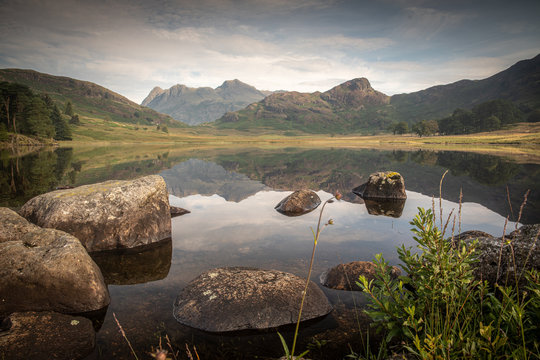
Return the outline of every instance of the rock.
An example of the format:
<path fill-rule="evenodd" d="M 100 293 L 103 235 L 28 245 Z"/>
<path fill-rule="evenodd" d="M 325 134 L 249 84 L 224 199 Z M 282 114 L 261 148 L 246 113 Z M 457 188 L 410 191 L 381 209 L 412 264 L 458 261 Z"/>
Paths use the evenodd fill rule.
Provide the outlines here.
<path fill-rule="evenodd" d="M 297 216 L 305 214 L 310 212 L 317 208 L 320 205 L 321 201 L 318 195 L 314 192 L 310 190 L 302 189 L 294 192 L 285 198 L 275 206 L 276 210 L 281 213 L 288 216 Z"/>
<path fill-rule="evenodd" d="M 398 172 L 377 172 L 370 175 L 367 182 L 353 189 L 352 192 L 365 199 L 405 199 L 407 198 L 405 190 L 404 179 Z"/>
<path fill-rule="evenodd" d="M 40 195 L 28 201 L 20 210 L 20 214 L 32 222 L 42 227 L 53 228 L 67 232 L 78 238 L 89 252 L 122 248 L 130 248 L 163 240 L 171 236 L 171 222 L 167 189 L 163 177 L 152 175 L 129 181 L 111 181 L 64 190 L 55 191 Z"/>
<path fill-rule="evenodd" d="M 9 329 L 5 332 L 0 333 L 0 358 L 4 359 L 64 359 L 68 360 L 85 358 L 93 351 L 95 344 L 95 334 L 91 321 L 83 317 L 66 315 L 53 312 L 18 312 L 12 314 L 4 320 L 4 324 L 8 324 Z"/>
<path fill-rule="evenodd" d="M 90 257 L 78 239 L 62 231 L 51 229 L 44 229 L 32 224 L 7 208 L 0 208 L 0 318 L 15 311 L 35 311 L 50 310 L 66 313 L 77 313 L 98 310 L 108 305 L 110 300 L 108 291 L 99 268 Z"/>
<path fill-rule="evenodd" d="M 367 210 L 370 215 L 380 215 L 397 218 L 401 217 L 405 204 L 405 200 L 379 200 L 365 199 L 364 202 Z"/>
<path fill-rule="evenodd" d="M 250 329 L 266 329 L 296 323 L 302 295 L 306 280 L 292 274 L 274 270 L 262 270 L 253 268 L 237 267 L 214 269 L 206 272 L 190 282 L 179 295 L 175 301 L 173 314 L 180 323 L 196 328 L 213 332 L 220 332 Z M 307 293 L 302 314 L 302 321 L 312 319 L 326 315 L 331 311 L 332 307 L 321 289 L 315 283 L 310 282 Z"/>
<path fill-rule="evenodd" d="M 170 205 L 170 210 L 171 218 L 172 218 L 184 215 L 190 213 L 190 211 L 179 207 L 171 206 Z"/>
<path fill-rule="evenodd" d="M 376 266 L 373 262 L 365 261 L 354 261 L 346 264 L 340 264 L 324 272 L 320 278 L 321 284 L 329 288 L 338 290 L 357 291 L 361 291 L 361 288 L 356 285 L 359 276 L 364 275 L 368 281 L 375 279 L 375 274 Z M 401 275 L 401 270 L 397 267 L 393 265 L 391 272 L 391 277 L 395 279 Z"/>
<path fill-rule="evenodd" d="M 475 275 L 477 279 L 486 280 L 493 286 L 496 282 L 500 285 L 515 285 L 515 280 L 516 274 L 519 279 L 519 284 L 525 284 L 525 279 L 521 275 L 524 271 L 532 269 L 540 270 L 540 238 L 538 238 L 540 230 L 540 224 L 525 225 L 506 236 L 504 240 L 492 236 L 486 233 L 478 231 L 470 231 L 462 233 L 455 237 L 454 242 L 458 243 L 462 241 L 468 244 L 478 238 L 478 246 L 475 253 L 479 262 L 475 264 Z M 515 255 L 515 267 L 514 264 L 514 257 Z M 514 255 L 512 253 L 512 247 Z"/>
<path fill-rule="evenodd" d="M 172 250 L 172 240 L 168 239 L 161 242 L 131 249 L 116 250 L 90 253 L 92 258 L 100 268 L 107 285 L 125 285 L 140 284 L 163 279 L 168 275 L 171 264 Z"/>

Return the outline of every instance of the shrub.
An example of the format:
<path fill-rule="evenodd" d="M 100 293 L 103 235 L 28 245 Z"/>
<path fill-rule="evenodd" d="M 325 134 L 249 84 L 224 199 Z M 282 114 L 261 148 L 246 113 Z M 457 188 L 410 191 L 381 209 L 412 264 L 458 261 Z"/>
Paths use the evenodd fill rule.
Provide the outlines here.
<path fill-rule="evenodd" d="M 433 211 L 419 208 L 419 212 L 411 223 L 419 252 L 414 252 L 402 245 L 398 250 L 399 259 L 403 262 L 402 268 L 409 274 L 396 280 L 390 278 L 390 267 L 380 254 L 376 255 L 377 279 L 369 282 L 361 275 L 357 283 L 370 297 L 370 309 L 366 311 L 375 322 L 387 331 L 387 341 L 397 337 L 403 341 L 406 350 L 423 359 L 483 358 L 488 359 L 511 358 L 538 358 L 540 309 L 540 285 L 538 272 L 533 271 L 526 274 L 529 286 L 525 289 L 497 286 L 495 290 L 486 283 L 475 279 L 472 270 L 475 259 L 475 242 L 470 246 L 458 246 L 444 237 L 444 233 L 437 228 Z"/>

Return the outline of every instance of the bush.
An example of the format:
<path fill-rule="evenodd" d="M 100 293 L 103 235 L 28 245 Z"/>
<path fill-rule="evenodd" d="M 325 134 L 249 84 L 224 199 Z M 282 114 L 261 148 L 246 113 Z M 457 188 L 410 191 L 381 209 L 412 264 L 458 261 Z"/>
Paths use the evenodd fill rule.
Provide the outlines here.
<path fill-rule="evenodd" d="M 526 274 L 529 286 L 524 289 L 497 286 L 494 290 L 487 283 L 475 279 L 472 271 L 475 260 L 475 242 L 470 246 L 458 246 L 444 237 L 444 233 L 437 228 L 433 211 L 419 208 L 419 212 L 411 223 L 419 251 L 413 252 L 402 245 L 398 250 L 399 259 L 403 262 L 402 268 L 408 273 L 408 277 L 402 276 L 397 281 L 390 278 L 390 267 L 380 254 L 376 255 L 377 279 L 369 282 L 361 275 L 357 284 L 370 296 L 370 310 L 366 311 L 375 322 L 387 331 L 387 342 L 395 337 L 404 341 L 406 350 L 423 359 L 480 358 L 484 359 L 515 358 L 527 359 L 538 355 L 540 300 L 540 285 L 538 272 L 533 271 Z"/>

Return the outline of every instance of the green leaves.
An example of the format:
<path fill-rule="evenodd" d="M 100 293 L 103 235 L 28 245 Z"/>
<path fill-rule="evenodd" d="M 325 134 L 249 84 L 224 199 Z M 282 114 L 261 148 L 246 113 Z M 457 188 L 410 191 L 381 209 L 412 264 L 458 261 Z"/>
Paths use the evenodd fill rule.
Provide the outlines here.
<path fill-rule="evenodd" d="M 540 326 L 540 288 L 538 271 L 525 274 L 529 284 L 525 292 L 515 288 L 504 288 L 490 289 L 486 283 L 475 279 L 472 266 L 475 262 L 477 242 L 464 246 L 454 246 L 449 239 L 445 239 L 435 224 L 435 217 L 432 210 L 419 208 L 418 213 L 411 222 L 413 237 L 417 244 L 415 251 L 402 245 L 396 251 L 408 276 L 393 280 L 390 276 L 390 267 L 380 253 L 375 256 L 376 271 L 375 280 L 369 282 L 361 275 L 357 283 L 370 298 L 369 308 L 366 312 L 378 326 L 387 331 L 387 340 L 397 337 L 405 342 L 405 349 L 423 359 L 480 358 L 484 359 L 525 358 L 538 357 Z"/>

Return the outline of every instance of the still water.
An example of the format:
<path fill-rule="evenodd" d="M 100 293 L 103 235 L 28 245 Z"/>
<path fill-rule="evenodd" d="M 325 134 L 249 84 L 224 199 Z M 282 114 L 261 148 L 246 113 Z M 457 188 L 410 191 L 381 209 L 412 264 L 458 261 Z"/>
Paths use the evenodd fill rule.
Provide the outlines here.
<path fill-rule="evenodd" d="M 508 232 L 514 229 L 523 195 L 530 190 L 520 223 L 540 223 L 540 188 L 537 181 L 540 171 L 539 164 L 518 163 L 498 157 L 456 152 L 418 152 L 332 149 L 202 149 L 118 148 L 64 148 L 16 157 L 3 153 L 0 165 L 1 205 L 16 208 L 32 197 L 60 186 L 85 184 L 110 179 L 127 179 L 149 174 L 160 174 L 167 182 L 171 204 L 190 210 L 189 214 L 172 219 L 172 239 L 147 248 L 122 252 L 94 254 L 94 258 L 102 270 L 111 295 L 111 304 L 98 321 L 97 347 L 89 359 L 133 359 L 113 320 L 112 313 L 116 314 L 140 358 L 149 358 L 148 353 L 166 334 L 185 359 L 185 345 L 196 346 L 201 359 L 249 359 L 281 356 L 283 352 L 275 330 L 227 334 L 210 334 L 181 325 L 172 317 L 172 305 L 176 296 L 189 281 L 208 269 L 224 266 L 248 266 L 285 271 L 305 277 L 313 242 L 310 227 L 316 227 L 318 210 L 300 217 L 287 217 L 275 211 L 274 206 L 295 189 L 307 187 L 316 191 L 324 202 L 336 189 L 344 193 L 344 200 L 330 204 L 325 209 L 323 220 L 333 219 L 335 224 L 324 229 L 319 241 L 312 280 L 317 282 L 322 272 L 337 264 L 357 260 L 371 260 L 376 253 L 382 253 L 391 264 L 398 264 L 395 248 L 400 245 L 413 246 L 409 222 L 417 212 L 417 207 L 439 207 L 439 182 L 443 173 L 450 170 L 444 179 L 441 204 L 446 218 L 452 209 L 457 213 L 460 189 L 463 193 L 462 222 L 455 225 L 455 232 L 475 229 L 501 236 L 505 220 L 509 216 Z M 347 343 L 357 350 L 363 347 L 356 332 L 363 326 L 361 312 L 366 300 L 359 294 L 322 288 L 336 309 L 329 316 L 301 326 L 301 348 L 313 347 L 312 358 L 341 358 L 349 352 Z M 357 197 L 349 191 L 366 181 L 370 173 L 380 170 L 395 170 L 404 176 L 408 197 L 402 209 L 392 209 L 393 216 L 384 216 L 384 210 Z M 293 329 L 287 327 L 279 330 L 290 341 Z"/>

